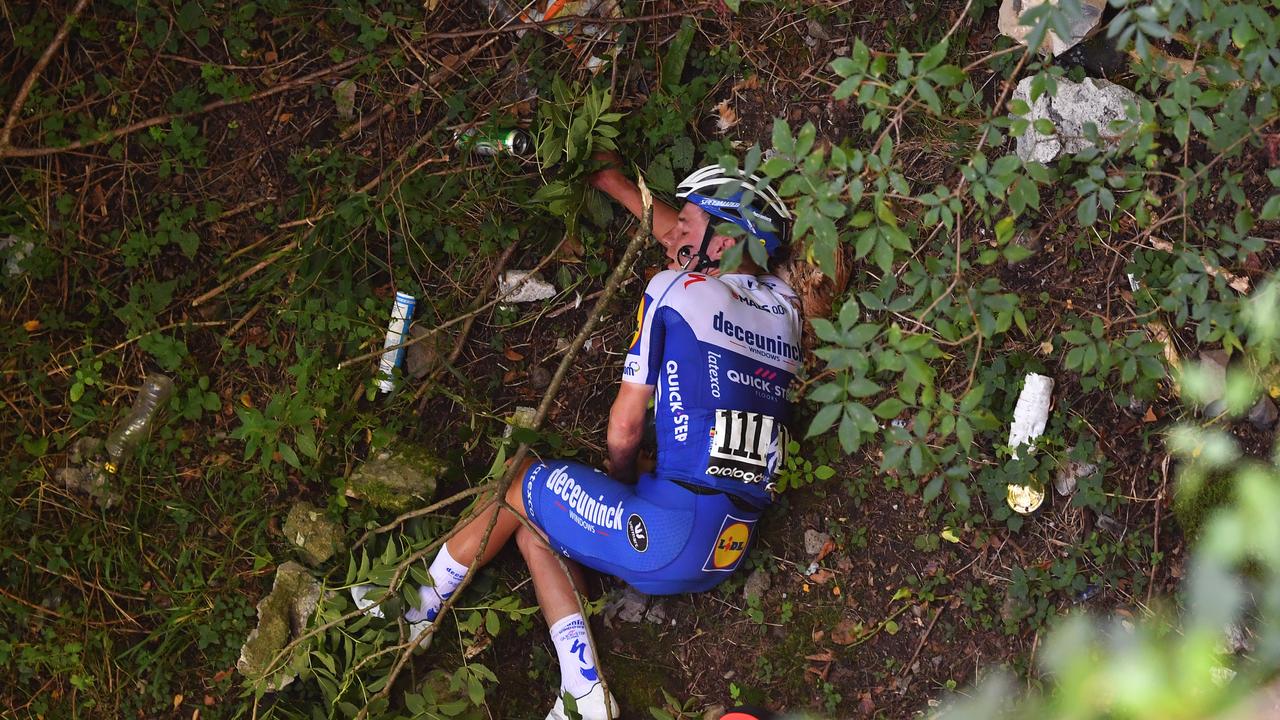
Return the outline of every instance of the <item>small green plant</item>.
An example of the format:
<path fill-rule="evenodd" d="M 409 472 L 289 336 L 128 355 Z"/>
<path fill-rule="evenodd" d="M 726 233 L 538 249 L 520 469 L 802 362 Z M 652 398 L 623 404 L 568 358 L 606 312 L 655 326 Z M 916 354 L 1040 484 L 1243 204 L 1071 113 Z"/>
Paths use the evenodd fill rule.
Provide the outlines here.
<path fill-rule="evenodd" d="M 649 707 L 648 711 L 653 720 L 693 720 L 702 716 L 698 699 L 693 697 L 681 702 L 664 688 L 660 688 L 664 702 L 662 707 Z"/>
<path fill-rule="evenodd" d="M 816 481 L 825 481 L 835 476 L 835 470 L 828 464 L 816 464 L 812 461 L 800 456 L 801 446 L 797 440 L 787 440 L 783 463 L 778 472 L 776 483 L 776 491 L 781 493 L 811 485 Z"/>

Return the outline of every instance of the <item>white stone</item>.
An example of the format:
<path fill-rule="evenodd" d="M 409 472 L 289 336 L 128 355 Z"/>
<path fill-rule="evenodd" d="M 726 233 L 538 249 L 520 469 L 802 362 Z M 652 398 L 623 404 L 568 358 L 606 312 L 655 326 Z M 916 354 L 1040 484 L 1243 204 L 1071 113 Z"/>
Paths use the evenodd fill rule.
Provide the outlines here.
<path fill-rule="evenodd" d="M 529 406 L 517 406 L 514 412 L 508 419 L 503 436 L 504 440 L 510 438 L 515 427 L 526 428 L 532 428 L 537 414 L 537 409 Z"/>
<path fill-rule="evenodd" d="M 0 239 L 0 251 L 6 251 L 6 271 L 9 276 L 17 276 L 23 274 L 21 264 L 30 254 L 34 249 L 34 243 L 30 241 L 22 241 L 17 235 L 10 235 Z"/>
<path fill-rule="evenodd" d="M 1089 476 L 1098 471 L 1098 466 L 1093 463 L 1068 460 L 1059 467 L 1054 478 L 1054 486 L 1060 496 L 1068 496 L 1074 492 L 1080 479 Z"/>
<path fill-rule="evenodd" d="M 1080 13 L 1072 13 L 1068 10 L 1068 37 L 1062 38 L 1052 31 L 1047 32 L 1041 50 L 1046 50 L 1057 56 L 1079 43 L 1090 34 L 1099 23 L 1107 0 L 1080 0 Z M 1027 37 L 1033 30 L 1033 25 L 1023 25 L 1021 21 L 1022 15 L 1034 8 L 1047 2 L 1053 5 L 1060 5 L 1059 0 L 1003 0 L 999 12 L 997 24 L 1001 33 L 1024 45 L 1028 44 Z"/>
<path fill-rule="evenodd" d="M 814 556 L 818 555 L 830 540 L 830 535 L 809 528 L 804 535 L 804 544 L 806 552 L 809 556 Z"/>
<path fill-rule="evenodd" d="M 332 95 L 336 112 L 340 119 L 346 122 L 353 120 L 355 116 L 357 86 L 354 80 L 346 79 L 338 83 L 333 89 Z"/>
<path fill-rule="evenodd" d="M 1083 129 L 1090 123 L 1096 126 L 1099 137 L 1109 139 L 1117 138 L 1120 132 L 1110 126 L 1113 122 L 1131 118 L 1126 105 L 1137 103 L 1137 97 L 1132 91 L 1105 80 L 1090 78 L 1078 83 L 1062 78 L 1057 79 L 1057 91 L 1051 96 L 1046 92 L 1032 102 L 1031 95 L 1032 76 L 1018 82 L 1013 97 L 1027 103 L 1031 108 L 1025 118 L 1030 124 L 1024 134 L 1017 138 L 1016 153 L 1025 161 L 1048 162 L 1062 155 L 1074 154 L 1092 146 Z M 1045 118 L 1054 124 L 1056 131 L 1053 135 L 1040 134 L 1034 127 L 1034 121 Z"/>
<path fill-rule="evenodd" d="M 499 279 L 499 298 L 505 303 L 525 303 L 541 301 L 553 297 L 557 292 L 555 287 L 536 274 L 529 271 L 513 270 L 504 273 Z"/>
<path fill-rule="evenodd" d="M 743 589 L 744 597 L 749 600 L 754 597 L 758 599 L 763 597 L 769 590 L 772 584 L 772 580 L 767 571 L 763 568 L 757 568 L 747 579 Z"/>

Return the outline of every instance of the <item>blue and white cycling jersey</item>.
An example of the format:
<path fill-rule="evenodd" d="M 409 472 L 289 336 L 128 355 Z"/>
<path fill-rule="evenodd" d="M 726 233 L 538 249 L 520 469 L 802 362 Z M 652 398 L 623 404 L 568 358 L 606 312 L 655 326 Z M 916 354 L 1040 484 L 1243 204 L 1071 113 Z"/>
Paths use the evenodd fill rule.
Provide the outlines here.
<path fill-rule="evenodd" d="M 658 453 L 656 475 L 727 492 L 762 507 L 770 502 L 770 489 L 786 446 L 786 427 L 791 415 L 789 387 L 802 361 L 800 312 L 794 291 L 775 276 L 733 274 L 715 277 L 693 272 L 668 270 L 656 274 L 649 283 L 637 313 L 638 327 L 625 361 L 622 381 L 654 386 Z"/>

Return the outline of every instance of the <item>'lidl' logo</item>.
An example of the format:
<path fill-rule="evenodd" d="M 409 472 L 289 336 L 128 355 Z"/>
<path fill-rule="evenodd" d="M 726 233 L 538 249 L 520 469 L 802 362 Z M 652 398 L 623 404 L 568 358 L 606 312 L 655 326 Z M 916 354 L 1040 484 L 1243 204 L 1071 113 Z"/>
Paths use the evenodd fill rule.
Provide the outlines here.
<path fill-rule="evenodd" d="M 755 521 L 749 521 L 727 516 L 723 522 L 722 527 L 703 569 L 708 572 L 721 571 L 730 571 L 735 568 L 745 552 L 750 539 L 750 530 Z"/>

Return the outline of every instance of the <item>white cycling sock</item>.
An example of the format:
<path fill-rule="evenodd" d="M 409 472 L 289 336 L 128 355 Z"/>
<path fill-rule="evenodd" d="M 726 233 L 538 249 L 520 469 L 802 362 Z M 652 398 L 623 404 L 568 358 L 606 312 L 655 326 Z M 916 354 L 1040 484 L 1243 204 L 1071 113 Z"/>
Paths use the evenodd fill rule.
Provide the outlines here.
<path fill-rule="evenodd" d="M 568 692 L 576 698 L 584 697 L 599 680 L 598 672 L 589 642 L 586 623 L 581 614 L 575 613 L 562 619 L 553 625 L 550 630 L 552 640 L 557 652 L 561 670 L 561 692 Z"/>
<path fill-rule="evenodd" d="M 433 582 L 434 586 L 423 585 L 418 588 L 419 605 L 417 609 L 409 609 L 405 614 L 405 619 L 411 622 L 434 621 L 444 601 L 450 597 L 465 577 L 468 567 L 456 561 L 450 554 L 446 543 L 428 568 L 428 573 Z"/>

